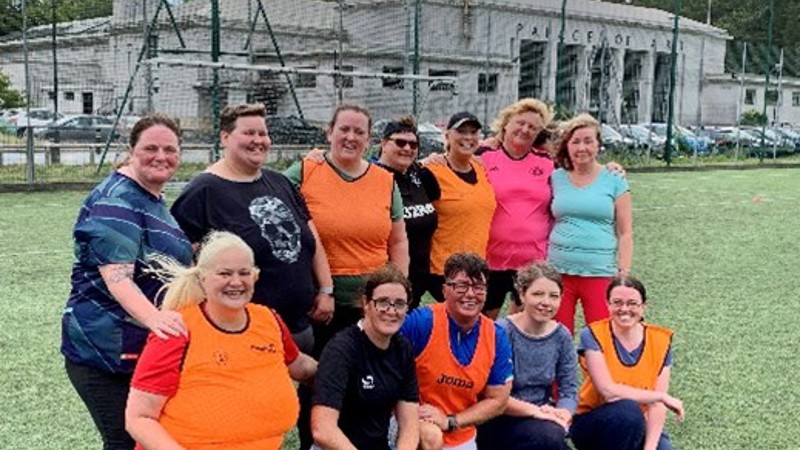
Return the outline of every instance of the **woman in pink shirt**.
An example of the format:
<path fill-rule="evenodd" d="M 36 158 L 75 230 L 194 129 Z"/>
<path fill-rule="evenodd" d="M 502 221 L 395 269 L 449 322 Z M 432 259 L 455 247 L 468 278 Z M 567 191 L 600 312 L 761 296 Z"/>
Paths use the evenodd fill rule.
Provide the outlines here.
<path fill-rule="evenodd" d="M 499 143 L 495 148 L 486 148 L 481 157 L 488 179 L 494 190 L 497 204 L 490 227 L 490 234 L 487 249 L 487 261 L 490 269 L 484 313 L 494 319 L 498 314 L 508 293 L 512 293 L 515 303 L 520 304 L 514 286 L 514 276 L 517 269 L 535 261 L 546 260 L 547 242 L 552 225 L 550 206 L 553 194 L 548 180 L 555 166 L 546 151 L 542 153 L 532 151 L 534 141 L 552 119 L 552 111 L 545 103 L 536 99 L 526 98 L 513 103 L 502 110 L 492 125 Z"/>

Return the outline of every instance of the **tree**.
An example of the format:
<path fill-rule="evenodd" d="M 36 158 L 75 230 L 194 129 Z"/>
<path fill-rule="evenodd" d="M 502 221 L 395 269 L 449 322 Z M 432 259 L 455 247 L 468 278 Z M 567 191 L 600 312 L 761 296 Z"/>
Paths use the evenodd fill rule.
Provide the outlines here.
<path fill-rule="evenodd" d="M 99 17 L 110 16 L 112 12 L 112 0 L 27 0 L 26 4 L 28 28 L 52 23 L 53 6 L 56 6 L 56 23 Z M 20 0 L 0 0 L 0 36 L 13 33 L 22 32 L 23 17 Z"/>
<path fill-rule="evenodd" d="M 0 73 L 0 107 L 7 108 L 24 106 L 25 104 L 24 98 L 20 92 L 14 89 L 11 85 L 9 77 L 1 72 Z"/>

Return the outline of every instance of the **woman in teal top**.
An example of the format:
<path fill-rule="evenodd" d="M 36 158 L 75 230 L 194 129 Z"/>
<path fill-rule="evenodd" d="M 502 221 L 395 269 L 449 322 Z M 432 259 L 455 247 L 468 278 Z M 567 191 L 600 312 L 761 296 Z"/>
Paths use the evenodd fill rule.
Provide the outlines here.
<path fill-rule="evenodd" d="M 582 303 L 586 324 L 608 317 L 608 312 L 605 301 L 605 291 L 612 277 L 618 273 L 627 274 L 631 266 L 633 252 L 631 198 L 627 181 L 611 173 L 597 161 L 600 145 L 600 124 L 588 114 L 583 114 L 561 124 L 556 157 L 559 167 L 551 176 L 553 198 L 551 209 L 556 224 L 550 234 L 548 253 L 549 262 L 563 275 L 563 297 L 556 319 L 573 332 L 575 310 L 578 300 Z"/>

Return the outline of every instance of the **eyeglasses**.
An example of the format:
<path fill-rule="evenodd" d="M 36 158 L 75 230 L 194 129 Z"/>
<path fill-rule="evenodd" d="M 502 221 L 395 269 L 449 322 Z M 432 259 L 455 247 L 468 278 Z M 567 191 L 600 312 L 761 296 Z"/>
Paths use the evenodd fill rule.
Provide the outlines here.
<path fill-rule="evenodd" d="M 376 309 L 380 312 L 386 313 L 389 312 L 390 308 L 394 308 L 395 311 L 399 313 L 405 313 L 408 309 L 409 306 L 407 301 L 403 299 L 392 299 L 385 297 L 380 297 L 378 298 L 373 298 L 372 300 L 375 304 Z"/>
<path fill-rule="evenodd" d="M 487 290 L 487 286 L 484 284 L 475 284 L 463 282 L 447 282 L 444 284 L 452 288 L 454 292 L 460 295 L 463 295 L 467 293 L 469 289 L 472 289 L 475 295 L 480 295 L 485 294 Z"/>
<path fill-rule="evenodd" d="M 634 300 L 628 301 L 624 301 L 620 299 L 612 299 L 608 303 L 613 307 L 619 309 L 625 307 L 631 309 L 635 309 L 639 308 L 643 306 L 643 302 Z"/>
<path fill-rule="evenodd" d="M 418 141 L 413 141 L 400 138 L 395 138 L 391 139 L 388 139 L 393 142 L 400 148 L 406 147 L 407 146 L 412 150 L 417 150 L 419 145 Z"/>

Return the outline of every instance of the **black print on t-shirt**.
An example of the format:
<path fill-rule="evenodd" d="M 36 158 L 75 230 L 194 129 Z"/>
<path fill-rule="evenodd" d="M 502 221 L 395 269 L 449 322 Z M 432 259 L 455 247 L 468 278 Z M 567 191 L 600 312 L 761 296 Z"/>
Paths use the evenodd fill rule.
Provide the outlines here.
<path fill-rule="evenodd" d="M 249 206 L 250 217 L 260 228 L 262 237 L 268 241 L 271 245 L 273 255 L 284 263 L 290 264 L 295 263 L 298 259 L 302 248 L 300 228 L 291 211 L 280 199 L 270 196 L 262 196 L 252 200 Z"/>

